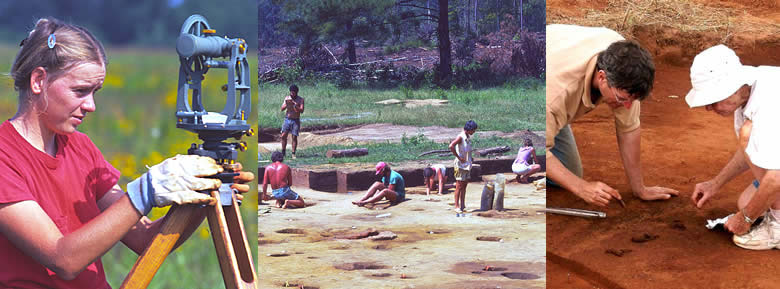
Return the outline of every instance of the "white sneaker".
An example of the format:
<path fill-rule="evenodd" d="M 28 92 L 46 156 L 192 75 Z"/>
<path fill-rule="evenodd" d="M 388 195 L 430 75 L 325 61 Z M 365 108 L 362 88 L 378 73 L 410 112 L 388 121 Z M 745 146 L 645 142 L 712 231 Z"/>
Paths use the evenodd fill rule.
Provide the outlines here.
<path fill-rule="evenodd" d="M 769 250 L 775 248 L 780 248 L 780 222 L 773 217 L 771 213 L 765 213 L 763 221 L 758 225 L 754 227 L 747 233 L 743 235 L 733 235 L 733 242 L 738 246 L 746 249 L 755 250 Z"/>

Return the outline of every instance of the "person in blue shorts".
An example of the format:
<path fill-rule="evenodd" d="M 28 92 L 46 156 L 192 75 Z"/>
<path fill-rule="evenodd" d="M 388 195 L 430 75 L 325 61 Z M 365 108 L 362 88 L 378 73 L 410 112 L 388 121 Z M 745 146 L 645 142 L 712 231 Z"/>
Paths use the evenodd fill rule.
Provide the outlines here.
<path fill-rule="evenodd" d="M 283 161 L 284 155 L 280 152 L 276 151 L 272 153 L 271 159 L 273 163 L 265 168 L 263 180 L 263 186 L 262 195 L 264 200 L 267 200 L 267 187 L 269 183 L 273 189 L 272 196 L 276 201 L 277 208 L 303 208 L 305 205 L 303 198 L 289 188 L 292 186 L 292 177 L 291 170 Z"/>
<path fill-rule="evenodd" d="M 405 183 L 403 177 L 395 171 L 391 170 L 390 166 L 384 162 L 379 162 L 376 166 L 376 176 L 382 176 L 381 181 L 377 181 L 372 185 L 364 196 L 358 201 L 353 201 L 352 203 L 359 206 L 362 206 L 368 203 L 375 203 L 385 198 L 393 204 L 399 203 L 405 199 Z"/>
<path fill-rule="evenodd" d="M 282 155 L 285 156 L 286 154 L 287 139 L 288 135 L 292 134 L 292 158 L 296 159 L 297 142 L 297 138 L 299 134 L 300 126 L 300 116 L 304 111 L 304 98 L 298 95 L 299 88 L 294 84 L 289 87 L 290 94 L 286 96 L 280 110 L 282 111 L 286 111 L 285 119 L 281 131 L 281 137 Z"/>

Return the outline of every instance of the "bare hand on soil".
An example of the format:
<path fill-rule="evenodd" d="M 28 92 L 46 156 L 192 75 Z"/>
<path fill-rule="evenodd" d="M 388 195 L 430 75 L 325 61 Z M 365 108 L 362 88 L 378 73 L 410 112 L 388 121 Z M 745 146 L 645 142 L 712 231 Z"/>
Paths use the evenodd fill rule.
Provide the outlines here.
<path fill-rule="evenodd" d="M 704 182 L 696 184 L 694 190 L 692 194 L 691 199 L 698 208 L 702 208 L 703 205 L 713 196 L 718 192 L 719 188 L 714 182 L 713 180 L 709 180 Z"/>
<path fill-rule="evenodd" d="M 594 182 L 588 182 L 579 190 L 574 192 L 575 194 L 590 204 L 601 206 L 606 206 L 613 197 L 618 199 L 622 199 L 618 191 L 605 184 L 601 182 L 596 181 Z"/>
<path fill-rule="evenodd" d="M 665 200 L 671 198 L 671 196 L 676 196 L 680 193 L 676 190 L 672 189 L 658 186 L 652 187 L 646 187 L 640 192 L 633 193 L 638 197 L 643 200 Z"/>

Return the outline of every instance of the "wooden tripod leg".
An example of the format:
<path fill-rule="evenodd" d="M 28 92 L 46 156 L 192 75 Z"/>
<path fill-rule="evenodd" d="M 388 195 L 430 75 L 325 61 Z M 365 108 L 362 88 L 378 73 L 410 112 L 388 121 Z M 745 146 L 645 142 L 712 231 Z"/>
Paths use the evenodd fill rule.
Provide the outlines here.
<path fill-rule="evenodd" d="M 125 289 L 139 289 L 146 288 L 150 283 L 156 273 L 181 236 L 182 233 L 189 224 L 193 216 L 201 209 L 199 205 L 173 205 L 167 214 L 165 222 L 160 231 L 154 238 L 152 242 L 145 250 L 143 254 L 139 257 L 131 270 L 123 282 L 120 288 Z"/>
<path fill-rule="evenodd" d="M 220 205 L 209 207 L 207 213 L 208 221 L 226 288 L 228 289 L 249 288 L 256 289 L 255 278 L 255 272 L 238 205 L 234 197 L 233 197 L 231 206 L 224 207 Z M 216 198 L 219 205 L 220 197 L 219 192 L 212 192 L 212 197 Z"/>

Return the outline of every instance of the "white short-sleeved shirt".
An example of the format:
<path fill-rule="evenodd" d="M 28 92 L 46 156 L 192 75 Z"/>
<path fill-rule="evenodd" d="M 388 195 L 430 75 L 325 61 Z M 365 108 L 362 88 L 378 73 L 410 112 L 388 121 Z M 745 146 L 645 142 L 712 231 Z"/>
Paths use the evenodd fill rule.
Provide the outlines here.
<path fill-rule="evenodd" d="M 472 149 L 470 136 L 466 135 L 465 131 L 461 131 L 461 133 L 457 136 L 461 137 L 461 142 L 456 145 L 456 151 L 458 152 L 458 156 L 465 157 L 467 161 L 462 163 L 457 159 L 454 160 L 459 169 L 470 170 L 472 166 L 472 153 L 471 155 Z"/>
<path fill-rule="evenodd" d="M 442 173 L 441 174 L 446 176 L 446 166 L 442 164 L 436 164 L 431 166 L 434 170 L 438 170 Z"/>
<path fill-rule="evenodd" d="M 747 119 L 752 121 L 752 128 L 746 149 L 746 153 L 753 164 L 764 169 L 775 170 L 780 170 L 780 67 L 768 66 L 759 66 L 749 70 L 756 81 L 752 84 L 750 97 L 745 107 L 735 110 L 735 131 L 739 136 L 739 130 Z"/>

